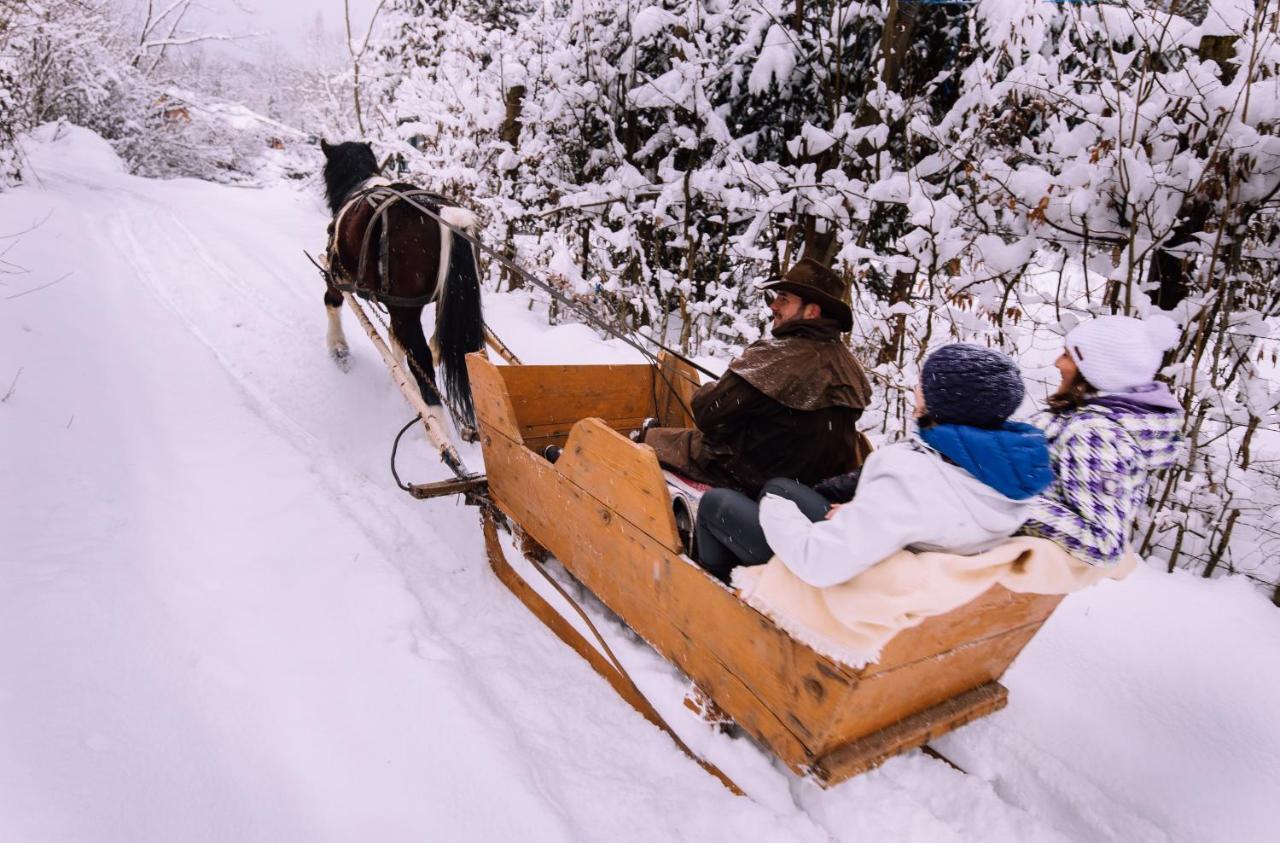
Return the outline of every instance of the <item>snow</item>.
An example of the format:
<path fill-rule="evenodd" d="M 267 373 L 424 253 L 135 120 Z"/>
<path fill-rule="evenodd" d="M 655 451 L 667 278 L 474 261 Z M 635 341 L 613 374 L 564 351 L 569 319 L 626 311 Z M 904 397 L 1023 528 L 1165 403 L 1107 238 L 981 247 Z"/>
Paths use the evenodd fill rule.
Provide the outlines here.
<path fill-rule="evenodd" d="M 983 234 L 975 238 L 975 247 L 985 267 L 993 274 L 1014 272 L 1028 263 L 1033 255 L 1035 244 L 1034 238 L 1029 237 L 1013 243 L 1006 244 L 1004 240 L 996 236 Z"/>
<path fill-rule="evenodd" d="M 678 25 L 679 21 L 677 17 L 669 12 L 657 6 L 648 6 L 637 13 L 631 23 L 632 36 L 639 42 L 668 28 Z"/>
<path fill-rule="evenodd" d="M 737 799 L 678 751 L 524 609 L 487 571 L 476 513 L 452 500 L 413 501 L 394 488 L 386 466 L 391 436 L 411 414 L 348 314 L 356 366 L 344 375 L 325 358 L 322 286 L 301 252 L 318 248 L 327 221 L 316 187 L 241 189 L 187 180 L 151 181 L 126 175 L 106 143 L 84 130 L 46 128 L 23 142 L 37 180 L 0 196 L 0 233 L 22 275 L 0 275 L 0 437 L 6 444 L 0 483 L 0 838 L 7 840 L 858 840 L 1268 840 L 1273 832 L 1270 790 L 1280 773 L 1279 613 L 1242 579 L 1205 580 L 1155 569 L 1069 597 L 1008 673 L 1010 707 L 936 742 L 968 775 L 914 752 L 828 792 L 790 776 L 750 743 L 713 733 L 681 708 L 681 679 L 588 599 L 597 623 L 666 718 L 751 795 Z M 634 361 L 635 352 L 576 323 L 547 328 L 541 307 L 519 294 L 488 295 L 487 319 L 526 363 Z M 419 482 L 446 476 L 419 438 L 402 447 L 400 473 Z"/>
<path fill-rule="evenodd" d="M 779 24 L 773 24 L 769 29 L 748 79 L 748 89 L 754 94 L 759 94 L 768 90 L 771 84 L 777 84 L 780 88 L 786 84 L 796 65 L 795 49 L 787 29 Z"/>
<path fill-rule="evenodd" d="M 1199 28 L 1199 34 L 1207 36 L 1231 36 L 1248 30 L 1255 12 L 1254 5 L 1250 0 L 1210 0 L 1209 9 L 1202 24 Z"/>
<path fill-rule="evenodd" d="M 1169 575 L 1141 567 L 1130 579 L 1070 596 L 1005 677 L 1012 699 L 1006 711 L 937 742 L 940 750 L 975 774 L 994 776 L 994 783 L 1039 816 L 1082 829 L 1072 836 L 1095 839 L 1263 840 L 1271 837 L 1265 823 L 1280 756 L 1280 736 L 1273 722 L 1280 681 L 1273 654 L 1280 651 L 1280 631 L 1275 608 L 1257 598 L 1244 578 L 1206 581 L 1180 570 Z M 1036 774 L 1011 778 L 1003 771 L 1034 758 Z"/>

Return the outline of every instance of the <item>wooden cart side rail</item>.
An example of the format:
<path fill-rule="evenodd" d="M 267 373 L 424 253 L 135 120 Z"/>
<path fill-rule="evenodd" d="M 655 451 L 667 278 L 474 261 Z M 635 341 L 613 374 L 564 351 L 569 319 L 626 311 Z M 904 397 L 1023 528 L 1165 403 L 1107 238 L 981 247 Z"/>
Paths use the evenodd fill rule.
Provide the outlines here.
<path fill-rule="evenodd" d="M 1007 668 L 1040 628 L 1042 624 L 1038 622 L 1010 630 L 992 638 L 978 642 L 959 642 L 947 651 L 888 672 L 874 674 L 862 679 L 851 698 L 849 706 L 840 712 L 836 721 L 830 727 L 833 735 L 866 735 L 887 728 L 924 710 L 966 693 L 974 688 L 1000 679 Z"/>
<path fill-rule="evenodd" d="M 1062 600 L 1064 595 L 1047 595 L 1012 592 L 996 584 L 968 603 L 944 614 L 928 618 L 918 625 L 901 631 L 885 646 L 878 661 L 859 670 L 858 675 L 865 679 L 880 673 L 887 673 L 936 656 L 955 647 L 958 641 L 973 645 L 1028 626 L 1043 624 Z"/>
<path fill-rule="evenodd" d="M 522 435 L 525 446 L 536 453 L 542 453 L 547 446 L 552 445 L 565 446 L 574 424 L 554 423 L 542 425 L 522 425 Z M 599 418 L 606 423 L 608 427 L 621 432 L 627 432 L 638 429 L 648 416 L 613 417 L 596 415 L 591 417 Z"/>
<path fill-rule="evenodd" d="M 1000 683 L 992 681 L 917 712 L 904 719 L 833 750 L 814 763 L 812 773 L 824 787 L 831 787 L 853 776 L 877 767 L 892 756 L 923 746 L 930 741 L 967 723 L 1003 708 L 1007 701 L 1007 691 Z"/>

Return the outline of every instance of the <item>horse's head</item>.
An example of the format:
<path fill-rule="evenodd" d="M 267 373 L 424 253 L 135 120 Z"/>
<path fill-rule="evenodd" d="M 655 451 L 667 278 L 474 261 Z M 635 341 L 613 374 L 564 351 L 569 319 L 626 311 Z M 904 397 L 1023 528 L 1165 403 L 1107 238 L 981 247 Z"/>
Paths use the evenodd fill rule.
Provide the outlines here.
<path fill-rule="evenodd" d="M 377 161 L 370 144 L 366 142 L 345 142 L 331 145 L 321 138 L 320 146 L 326 160 L 323 171 L 326 188 L 326 197 L 332 212 L 336 214 L 346 198 L 357 185 L 378 173 L 379 169 Z"/>

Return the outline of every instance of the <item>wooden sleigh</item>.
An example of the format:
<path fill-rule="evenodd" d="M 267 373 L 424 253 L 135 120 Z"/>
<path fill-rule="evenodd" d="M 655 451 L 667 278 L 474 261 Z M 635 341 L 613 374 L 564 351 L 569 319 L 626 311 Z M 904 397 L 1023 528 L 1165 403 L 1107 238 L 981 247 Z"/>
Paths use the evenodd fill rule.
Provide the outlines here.
<path fill-rule="evenodd" d="M 651 365 L 496 366 L 477 353 L 468 359 L 491 502 L 523 536 L 526 556 L 548 552 L 660 654 L 684 673 L 713 710 L 728 717 L 793 770 L 829 787 L 1006 705 L 1007 692 L 998 680 L 1059 603 L 1061 596 L 1014 594 L 997 585 L 963 607 L 900 633 L 885 646 L 879 662 L 856 670 L 817 653 L 745 603 L 683 554 L 667 485 L 652 449 L 632 442 L 624 434 L 653 416 L 672 426 L 689 425 L 686 408 L 695 383 L 692 372 L 671 359 Z M 486 509 L 484 523 L 490 562 L 503 582 L 650 720 L 665 725 L 626 677 L 511 568 L 499 543 L 494 515 Z M 540 455 L 547 444 L 562 444 L 564 453 L 554 465 Z"/>

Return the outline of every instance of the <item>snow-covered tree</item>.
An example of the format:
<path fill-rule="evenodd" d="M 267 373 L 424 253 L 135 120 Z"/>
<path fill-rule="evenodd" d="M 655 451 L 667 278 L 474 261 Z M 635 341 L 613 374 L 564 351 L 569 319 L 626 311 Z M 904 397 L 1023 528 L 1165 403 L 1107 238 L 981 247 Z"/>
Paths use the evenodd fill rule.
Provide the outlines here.
<path fill-rule="evenodd" d="M 1193 451 L 1160 491 L 1139 540 L 1208 569 L 1259 559 L 1266 513 L 1280 498 L 1280 482 L 1255 455 L 1268 429 L 1278 428 L 1270 334 L 1276 323 L 1279 68 L 1275 6 L 1237 0 L 1065 4 L 994 0 L 963 3 L 683 0 L 492 2 L 393 2 L 375 39 L 380 60 L 369 74 L 380 114 L 374 132 L 413 177 L 475 205 L 488 220 L 487 236 L 607 317 L 694 349 L 720 349 L 758 337 L 763 322 L 752 284 L 807 254 L 832 263 L 853 282 L 854 344 L 870 362 L 888 398 L 873 419 L 888 433 L 909 424 L 907 390 L 929 345 L 957 338 L 987 342 L 1018 351 L 1053 344 L 1053 332 L 1090 313 L 1168 308 L 1188 327 L 1167 371 L 1186 400 Z M 494 283 L 520 283 L 493 268 Z"/>
<path fill-rule="evenodd" d="M 232 36 L 185 29 L 184 21 L 193 4 L 188 0 L 166 3 L 135 3 L 124 0 L 5 0 L 0 5 L 0 173 L 16 179 L 19 158 L 15 145 L 19 134 L 45 122 L 64 120 L 92 129 L 107 138 L 135 171 L 149 175 L 191 175 L 215 179 L 245 178 L 259 166 L 270 147 L 291 138 L 287 127 L 262 125 L 262 121 L 235 116 L 229 105 L 197 92 L 181 82 L 195 81 L 207 90 L 233 63 L 221 59 L 217 73 L 196 76 L 187 62 L 195 45 Z"/>

